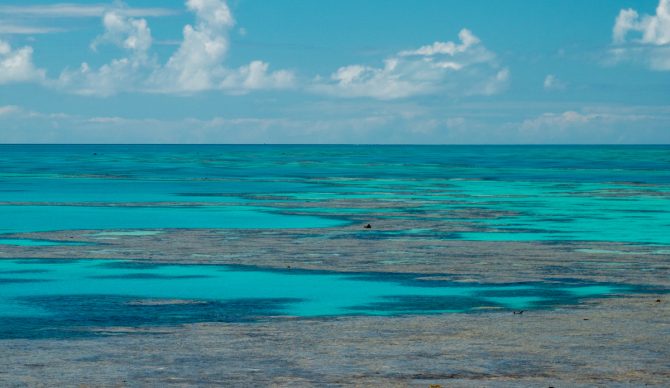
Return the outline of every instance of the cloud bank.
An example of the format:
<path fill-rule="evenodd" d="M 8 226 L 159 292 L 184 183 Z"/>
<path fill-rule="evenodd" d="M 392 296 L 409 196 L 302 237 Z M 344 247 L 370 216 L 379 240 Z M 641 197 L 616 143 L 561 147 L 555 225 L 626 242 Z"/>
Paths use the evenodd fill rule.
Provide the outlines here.
<path fill-rule="evenodd" d="M 347 100 L 332 100 L 327 102 L 313 103 L 303 107 L 304 111 L 264 117 L 221 115 L 215 115 L 208 118 L 135 118 L 119 116 L 85 116 L 76 114 L 39 112 L 12 105 L 0 106 L 0 138 L 9 143 L 243 143 L 309 143 L 362 144 L 367 143 L 404 144 L 485 144 L 646 143 L 670 142 L 670 132 L 667 127 L 670 114 L 670 107 L 607 105 L 561 107 L 559 103 L 549 110 L 546 104 L 529 105 L 526 101 L 518 104 L 526 113 L 521 118 L 501 110 L 496 102 L 472 105 L 465 104 L 456 109 L 435 108 L 431 110 L 407 102 L 371 100 L 353 103 L 356 107 L 352 113 Z"/>

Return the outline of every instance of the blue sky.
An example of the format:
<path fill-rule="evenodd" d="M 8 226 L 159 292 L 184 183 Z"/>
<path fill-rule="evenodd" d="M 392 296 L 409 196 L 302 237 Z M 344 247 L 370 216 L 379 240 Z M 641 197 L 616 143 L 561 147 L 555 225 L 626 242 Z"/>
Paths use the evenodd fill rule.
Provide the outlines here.
<path fill-rule="evenodd" d="M 87 1 L 58 2 L 6 0 L 0 4 L 0 142 L 39 143 L 403 143 L 451 144 L 502 143 L 670 143 L 670 0 L 579 0 L 360 1 L 260 0 Z"/>

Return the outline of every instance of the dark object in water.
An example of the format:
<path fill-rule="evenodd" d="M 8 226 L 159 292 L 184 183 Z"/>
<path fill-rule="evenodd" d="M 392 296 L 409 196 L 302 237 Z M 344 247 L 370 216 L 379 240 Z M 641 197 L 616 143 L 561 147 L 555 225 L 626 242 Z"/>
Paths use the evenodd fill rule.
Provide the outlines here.
<path fill-rule="evenodd" d="M 371 224 L 368 224 L 363 227 L 366 229 L 371 229 L 371 227 L 372 229 Z"/>
<path fill-rule="evenodd" d="M 518 315 L 524 314 L 522 313 L 526 310 L 521 310 L 519 311 L 514 311 L 513 314 L 515 315 L 519 314 Z"/>
<path fill-rule="evenodd" d="M 657 299 L 656 301 L 657 303 L 661 302 L 661 299 Z"/>

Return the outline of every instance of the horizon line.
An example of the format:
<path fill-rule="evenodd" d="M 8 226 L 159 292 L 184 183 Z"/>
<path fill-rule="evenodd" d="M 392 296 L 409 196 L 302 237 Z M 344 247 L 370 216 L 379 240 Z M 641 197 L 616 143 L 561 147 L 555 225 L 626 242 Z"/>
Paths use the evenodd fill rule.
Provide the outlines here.
<path fill-rule="evenodd" d="M 104 146 L 530 146 L 528 147 L 537 146 L 670 146 L 670 143 L 489 143 L 438 143 L 434 144 L 422 143 L 0 143 L 0 146 L 83 146 L 87 145 Z"/>

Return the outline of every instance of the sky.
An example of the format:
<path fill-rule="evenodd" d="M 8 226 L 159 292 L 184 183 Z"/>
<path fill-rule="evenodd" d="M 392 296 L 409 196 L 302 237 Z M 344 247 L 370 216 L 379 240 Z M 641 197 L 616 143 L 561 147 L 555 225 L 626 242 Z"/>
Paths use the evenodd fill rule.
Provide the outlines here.
<path fill-rule="evenodd" d="M 0 4 L 0 143 L 274 143 L 435 144 L 670 144 L 670 0 L 420 0 L 416 1 L 360 0 L 171 0 L 83 1 L 3 0 Z"/>

